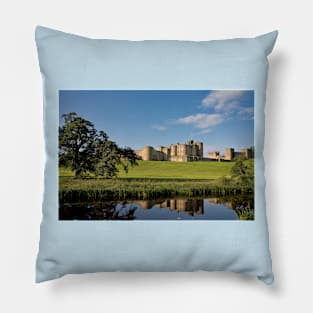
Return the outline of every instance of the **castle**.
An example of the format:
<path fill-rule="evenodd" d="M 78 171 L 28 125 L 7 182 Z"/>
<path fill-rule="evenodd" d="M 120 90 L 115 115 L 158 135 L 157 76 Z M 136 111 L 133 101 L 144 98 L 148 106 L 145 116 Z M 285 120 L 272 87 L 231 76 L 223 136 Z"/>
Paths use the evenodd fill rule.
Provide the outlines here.
<path fill-rule="evenodd" d="M 221 154 L 219 151 L 211 152 L 208 153 L 208 159 L 214 161 L 231 161 L 239 157 L 243 157 L 247 159 L 251 159 L 254 158 L 253 152 L 252 148 L 244 148 L 239 152 L 240 151 L 235 151 L 234 148 L 226 148 L 225 153 L 226 151 L 225 155 Z"/>
<path fill-rule="evenodd" d="M 189 140 L 187 143 L 183 144 L 178 143 L 176 144 L 172 144 L 168 147 L 158 146 L 157 150 L 150 146 L 147 146 L 140 150 L 136 150 L 135 152 L 142 160 L 163 161 L 170 161 L 183 162 L 198 161 L 203 159 L 203 142 L 194 142 L 193 140 Z"/>
<path fill-rule="evenodd" d="M 226 153 L 224 155 L 217 151 L 208 153 L 208 157 L 203 157 L 203 142 L 194 142 L 193 140 L 189 140 L 187 143 L 183 144 L 178 143 L 176 144 L 172 144 L 168 147 L 162 146 L 158 146 L 157 150 L 150 146 L 145 146 L 143 149 L 134 151 L 140 159 L 148 161 L 169 161 L 180 162 L 203 161 L 232 161 L 238 157 L 244 157 L 250 159 L 254 157 L 252 148 L 244 148 L 239 152 L 234 150 L 234 148 L 226 148 Z"/>

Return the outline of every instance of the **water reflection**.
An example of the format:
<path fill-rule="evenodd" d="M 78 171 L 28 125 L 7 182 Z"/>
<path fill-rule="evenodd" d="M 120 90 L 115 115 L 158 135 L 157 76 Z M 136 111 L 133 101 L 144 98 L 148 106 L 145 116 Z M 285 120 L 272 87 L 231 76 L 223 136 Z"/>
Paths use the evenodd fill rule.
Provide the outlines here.
<path fill-rule="evenodd" d="M 211 198 L 195 198 L 185 199 L 179 198 L 152 200 L 132 200 L 121 202 L 112 201 L 106 202 L 84 203 L 60 203 L 59 216 L 60 220 L 155 220 L 175 220 L 179 219 L 184 220 L 192 219 L 217 220 L 254 220 L 254 200 L 252 195 L 240 196 L 217 197 Z"/>
<path fill-rule="evenodd" d="M 165 200 L 159 200 L 163 202 L 147 200 L 144 200 L 134 201 L 134 203 L 139 205 L 144 209 L 150 209 L 153 207 L 162 208 L 166 208 L 170 211 L 185 212 L 192 216 L 196 214 L 203 214 L 204 212 L 204 199 L 167 199 Z"/>

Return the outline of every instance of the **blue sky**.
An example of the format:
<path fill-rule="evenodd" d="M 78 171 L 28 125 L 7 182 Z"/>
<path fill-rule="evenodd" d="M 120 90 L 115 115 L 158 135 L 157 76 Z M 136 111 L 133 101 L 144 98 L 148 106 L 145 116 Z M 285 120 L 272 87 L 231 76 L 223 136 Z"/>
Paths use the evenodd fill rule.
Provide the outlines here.
<path fill-rule="evenodd" d="M 253 146 L 254 130 L 254 92 L 250 90 L 216 90 L 171 90 L 155 91 L 143 90 L 139 91 L 129 90 L 122 91 L 118 90 L 110 91 L 103 90 L 99 91 L 91 90 L 80 91 L 76 90 L 62 90 L 59 94 L 59 106 L 60 126 L 63 122 L 61 114 L 75 112 L 80 116 L 94 123 L 96 129 L 105 131 L 111 139 L 115 141 L 121 146 L 129 146 L 134 149 L 139 149 L 146 145 L 156 146 L 161 145 L 165 146 L 178 142 L 183 143 L 190 139 L 204 142 L 205 155 L 208 151 L 223 151 L 227 147 L 238 149 Z"/>

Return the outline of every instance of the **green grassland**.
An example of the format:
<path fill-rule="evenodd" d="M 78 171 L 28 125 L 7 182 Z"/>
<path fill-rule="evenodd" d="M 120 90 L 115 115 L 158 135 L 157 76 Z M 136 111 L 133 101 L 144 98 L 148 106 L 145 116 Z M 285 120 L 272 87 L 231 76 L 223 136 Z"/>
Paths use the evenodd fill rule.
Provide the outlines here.
<path fill-rule="evenodd" d="M 222 176 L 229 175 L 232 164 L 227 162 L 170 162 L 166 161 L 162 162 L 154 161 L 140 161 L 138 166 L 130 169 L 128 175 L 124 172 L 120 172 L 119 177 L 144 178 L 173 178 L 196 179 L 216 179 Z"/>
<path fill-rule="evenodd" d="M 60 201 L 78 201 L 116 199 L 148 199 L 162 197 L 171 197 L 181 195 L 190 197 L 195 196 L 203 196 L 211 194 L 231 194 L 251 191 L 225 182 L 225 178 L 230 177 L 233 162 L 177 162 L 139 161 L 137 166 L 130 169 L 128 173 L 120 171 L 118 177 L 114 179 L 102 179 L 89 175 L 89 178 L 75 179 L 72 171 L 66 168 L 60 168 L 59 173 L 59 193 Z M 248 162 L 253 162 L 253 160 L 249 160 Z"/>
<path fill-rule="evenodd" d="M 230 170 L 234 163 L 232 162 L 179 162 L 157 161 L 138 161 L 138 166 L 129 169 L 128 173 L 126 173 L 121 169 L 117 178 L 157 178 L 180 179 L 204 179 L 208 180 L 216 179 L 230 175 Z M 59 177 L 67 177 L 74 176 L 72 170 L 65 168 L 60 168 Z M 251 159 L 245 162 L 253 162 Z"/>

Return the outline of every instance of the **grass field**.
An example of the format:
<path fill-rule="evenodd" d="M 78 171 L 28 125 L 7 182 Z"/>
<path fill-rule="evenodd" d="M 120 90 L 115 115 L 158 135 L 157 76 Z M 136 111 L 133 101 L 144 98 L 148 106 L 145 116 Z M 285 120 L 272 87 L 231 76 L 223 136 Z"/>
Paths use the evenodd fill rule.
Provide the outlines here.
<path fill-rule="evenodd" d="M 129 169 L 127 174 L 121 170 L 118 176 L 120 178 L 159 178 L 182 179 L 210 179 L 208 180 L 216 179 L 227 176 L 230 176 L 230 170 L 234 163 L 232 162 L 189 162 L 145 161 L 138 161 L 139 165 Z M 64 168 L 60 168 L 59 177 L 69 177 L 74 175 L 71 170 Z M 251 160 L 246 162 L 252 162 Z"/>
<path fill-rule="evenodd" d="M 130 169 L 128 174 L 121 171 L 118 178 L 112 179 L 107 179 L 95 178 L 91 174 L 89 178 L 79 179 L 75 179 L 72 171 L 66 168 L 60 168 L 59 173 L 59 196 L 61 201 L 82 200 L 100 200 L 113 198 L 118 199 L 128 199 L 130 198 L 143 199 L 181 195 L 188 196 L 202 196 L 210 194 L 230 194 L 252 191 L 230 184 L 226 185 L 221 182 L 221 178 L 230 177 L 231 169 L 234 163 L 230 162 L 191 162 L 187 163 L 173 162 L 139 161 L 139 165 Z M 245 162 L 254 162 L 251 160 Z"/>

